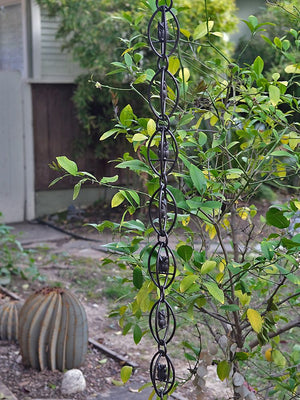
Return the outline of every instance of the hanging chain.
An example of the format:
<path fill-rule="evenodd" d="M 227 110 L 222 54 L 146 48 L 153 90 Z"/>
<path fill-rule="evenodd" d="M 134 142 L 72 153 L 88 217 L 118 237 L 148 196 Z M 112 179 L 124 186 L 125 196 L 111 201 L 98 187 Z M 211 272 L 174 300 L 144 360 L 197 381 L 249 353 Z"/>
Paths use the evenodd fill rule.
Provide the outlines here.
<path fill-rule="evenodd" d="M 179 23 L 172 10 L 173 0 L 156 0 L 156 9 L 149 22 L 148 29 L 148 38 L 150 46 L 157 57 L 157 71 L 150 82 L 148 95 L 149 105 L 156 118 L 156 131 L 149 140 L 148 149 L 148 161 L 153 171 L 159 178 L 159 187 L 152 196 L 149 205 L 149 214 L 150 222 L 157 235 L 157 241 L 150 251 L 148 262 L 149 275 L 159 291 L 159 299 L 150 310 L 149 323 L 151 332 L 158 345 L 158 350 L 152 359 L 150 366 L 150 374 L 152 383 L 157 396 L 161 399 L 171 391 L 175 382 L 175 370 L 172 362 L 167 353 L 167 345 L 174 336 L 176 325 L 175 315 L 165 296 L 165 291 L 174 281 L 176 273 L 176 261 L 173 253 L 169 246 L 169 235 L 175 224 L 177 217 L 177 207 L 174 197 L 168 187 L 168 176 L 175 166 L 178 156 L 178 148 L 175 137 L 170 128 L 170 118 L 178 105 L 179 91 L 176 80 L 169 70 L 169 58 L 177 48 L 179 39 Z"/>

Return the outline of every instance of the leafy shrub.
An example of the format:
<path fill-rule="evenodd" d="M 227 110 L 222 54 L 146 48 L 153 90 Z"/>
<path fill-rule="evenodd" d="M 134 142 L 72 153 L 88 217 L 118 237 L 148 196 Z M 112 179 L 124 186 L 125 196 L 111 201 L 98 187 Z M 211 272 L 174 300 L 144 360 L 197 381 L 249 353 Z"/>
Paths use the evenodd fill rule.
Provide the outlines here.
<path fill-rule="evenodd" d="M 299 348 L 294 346 L 299 320 L 299 266 L 300 234 L 287 230 L 300 211 L 300 201 L 288 178 L 299 175 L 299 160 L 300 126 L 293 116 L 299 113 L 299 98 L 290 95 L 288 89 L 299 76 L 300 69 L 289 55 L 298 44 L 289 44 L 283 60 L 289 79 L 282 81 L 279 73 L 265 74 L 263 57 L 257 56 L 250 65 L 240 66 L 231 62 L 224 54 L 222 64 L 219 57 L 223 53 L 209 41 L 214 32 L 207 29 L 201 38 L 206 45 L 214 48 L 218 56 L 204 63 L 194 29 L 184 34 L 184 47 L 188 41 L 190 53 L 181 53 L 181 57 L 170 57 L 169 68 L 178 80 L 181 96 L 180 110 L 170 119 L 171 127 L 177 126 L 176 137 L 179 147 L 179 161 L 177 170 L 173 172 L 168 188 L 176 200 L 179 210 L 177 225 L 179 239 L 174 250 L 179 272 L 173 284 L 167 289 L 169 301 L 178 310 L 179 330 L 187 329 L 188 333 L 182 342 L 183 354 L 189 364 L 188 369 L 199 393 L 203 390 L 205 371 L 208 361 L 203 355 L 206 346 L 210 362 L 217 364 L 217 375 L 221 380 L 230 379 L 235 399 L 273 398 L 278 399 L 293 398 L 299 390 Z M 159 181 L 147 163 L 147 145 L 150 141 L 154 155 L 159 143 L 154 120 L 139 116 L 129 103 L 117 117 L 115 127 L 102 134 L 101 139 L 114 138 L 118 144 L 119 135 L 124 135 L 138 156 L 134 157 L 127 153 L 116 160 L 116 168 L 129 168 L 141 178 L 143 190 L 119 188 L 112 198 L 111 205 L 115 207 L 126 204 L 127 208 L 119 225 L 108 220 L 93 226 L 100 232 L 108 228 L 121 235 L 119 240 L 104 246 L 118 257 L 106 257 L 105 263 L 115 263 L 132 271 L 132 282 L 136 295 L 133 301 L 123 304 L 113 313 L 119 315 L 119 322 L 124 334 L 132 330 L 135 343 L 139 342 L 147 331 L 145 319 L 156 299 L 157 292 L 148 275 L 148 260 L 152 247 L 153 229 L 140 220 L 129 217 L 146 205 L 159 186 Z M 292 195 L 289 201 L 270 206 L 265 215 L 259 215 L 253 201 L 261 186 L 271 183 L 273 188 L 287 188 Z M 99 185 L 112 185 L 117 177 L 97 179 L 78 170 L 76 163 L 64 157 L 57 157 L 58 166 L 67 173 L 80 178 L 74 190 L 74 198 L 78 195 L 81 185 L 88 180 Z M 135 49 L 127 49 L 122 61 L 122 70 L 132 77 L 131 81 L 135 91 L 141 82 L 149 82 L 152 76 L 135 63 Z M 249 17 L 247 23 L 252 33 L 259 33 L 263 28 L 256 18 Z M 288 339 L 294 334 L 293 343 Z M 102 85 L 96 81 L 96 88 Z"/>

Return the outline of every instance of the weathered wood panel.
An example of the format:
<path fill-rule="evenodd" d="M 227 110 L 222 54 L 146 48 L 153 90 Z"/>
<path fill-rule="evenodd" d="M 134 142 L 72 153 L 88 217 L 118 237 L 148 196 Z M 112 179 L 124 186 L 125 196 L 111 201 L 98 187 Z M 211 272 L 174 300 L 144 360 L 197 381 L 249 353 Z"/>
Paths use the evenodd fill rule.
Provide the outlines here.
<path fill-rule="evenodd" d="M 76 160 L 81 170 L 87 171 L 98 177 L 120 174 L 123 182 L 128 182 L 128 171 L 114 170 L 113 164 L 107 162 L 109 160 L 96 160 L 92 154 L 92 150 L 88 151 L 80 158 L 74 154 L 74 142 L 81 136 L 80 126 L 76 117 L 76 111 L 72 99 L 75 85 L 69 84 L 32 84 L 34 144 L 35 162 L 35 190 L 38 191 L 47 189 L 50 182 L 58 176 L 58 173 L 50 169 L 48 165 L 58 156 L 65 155 L 72 159 Z M 60 189 L 71 188 L 75 181 L 70 180 L 63 180 L 56 184 L 52 189 Z M 118 158 L 122 153 L 121 147 L 119 154 L 114 153 L 113 156 Z"/>

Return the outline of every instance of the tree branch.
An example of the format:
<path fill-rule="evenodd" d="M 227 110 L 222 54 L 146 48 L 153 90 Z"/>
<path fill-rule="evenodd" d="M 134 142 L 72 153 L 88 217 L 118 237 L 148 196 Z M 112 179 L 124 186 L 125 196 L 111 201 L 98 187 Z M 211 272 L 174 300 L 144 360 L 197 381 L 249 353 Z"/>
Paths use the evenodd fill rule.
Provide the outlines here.
<path fill-rule="evenodd" d="M 270 339 L 279 335 L 293 328 L 294 327 L 300 327 L 300 318 L 297 319 L 292 321 L 284 325 L 275 332 L 271 332 L 267 335 Z M 250 341 L 249 347 L 252 349 L 258 345 L 259 343 L 257 339 L 256 339 L 251 342 Z"/>

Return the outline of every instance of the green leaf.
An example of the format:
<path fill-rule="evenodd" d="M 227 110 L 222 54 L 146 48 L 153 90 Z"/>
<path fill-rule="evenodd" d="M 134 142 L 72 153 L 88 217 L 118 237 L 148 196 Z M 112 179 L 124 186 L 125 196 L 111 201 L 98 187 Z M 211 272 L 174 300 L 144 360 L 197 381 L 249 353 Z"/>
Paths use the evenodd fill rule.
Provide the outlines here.
<path fill-rule="evenodd" d="M 185 245 L 183 245 L 177 248 L 177 253 L 184 261 L 188 262 L 190 259 L 193 253 L 193 248 L 191 246 Z"/>
<path fill-rule="evenodd" d="M 203 194 L 206 189 L 207 185 L 207 181 L 204 174 L 203 173 L 200 169 L 193 164 L 190 164 L 188 168 L 189 168 L 190 175 L 195 188 L 196 188 L 199 193 L 199 194 Z"/>
<path fill-rule="evenodd" d="M 142 289 L 141 288 L 143 285 L 144 280 L 141 268 L 139 267 L 135 267 L 133 271 L 133 282 L 134 286 L 138 289 Z"/>
<path fill-rule="evenodd" d="M 127 127 L 130 127 L 134 119 L 134 114 L 132 108 L 130 104 L 129 104 L 123 108 L 120 114 L 120 121 L 122 124 L 123 125 Z"/>
<path fill-rule="evenodd" d="M 266 221 L 268 225 L 274 226 L 280 229 L 283 229 L 289 227 L 289 220 L 283 215 L 283 211 L 275 207 L 271 207 L 266 214 Z"/>
<path fill-rule="evenodd" d="M 144 233 L 146 229 L 144 223 L 141 221 L 137 219 L 138 220 L 134 220 L 126 221 L 122 224 L 122 228 L 123 227 L 129 230 L 137 231 L 143 233 Z"/>
<path fill-rule="evenodd" d="M 58 163 L 65 171 L 74 176 L 76 176 L 78 171 L 78 169 L 77 164 L 73 161 L 69 159 L 65 156 L 58 156 L 60 157 L 56 157 L 56 159 Z"/>
<path fill-rule="evenodd" d="M 269 85 L 269 95 L 271 103 L 274 106 L 276 106 L 280 100 L 280 90 L 277 86 L 271 85 Z"/>
<path fill-rule="evenodd" d="M 257 56 L 253 64 L 253 69 L 256 73 L 259 76 L 262 72 L 264 68 L 264 62 L 260 56 Z"/>
<path fill-rule="evenodd" d="M 254 28 L 256 28 L 258 24 L 258 20 L 257 17 L 253 16 L 255 15 L 250 15 L 248 18 L 248 20 L 251 24 L 253 27 Z"/>
<path fill-rule="evenodd" d="M 52 181 L 51 182 L 48 187 L 50 187 L 54 185 L 59 181 L 66 177 L 67 176 L 69 175 L 66 174 L 60 177 L 56 178 Z"/>
<path fill-rule="evenodd" d="M 115 128 L 113 129 L 112 129 L 108 131 L 107 131 L 101 135 L 100 140 L 101 141 L 102 141 L 110 137 L 116 133 L 120 131 L 120 129 Z"/>
<path fill-rule="evenodd" d="M 111 382 L 116 386 L 121 386 L 125 384 L 121 381 L 117 381 L 119 380 L 112 379 Z"/>
<path fill-rule="evenodd" d="M 193 35 L 193 39 L 196 40 L 197 40 L 203 37 L 213 28 L 214 22 L 215 21 L 208 21 L 208 24 L 207 22 L 203 22 L 198 25 L 195 29 Z"/>
<path fill-rule="evenodd" d="M 134 84 L 139 84 L 145 82 L 147 80 L 147 76 L 146 74 L 142 74 L 138 76 L 134 82 Z"/>
<path fill-rule="evenodd" d="M 284 150 L 277 150 L 270 153 L 270 156 L 283 157 L 294 157 L 290 153 Z"/>
<path fill-rule="evenodd" d="M 156 122 L 154 120 L 150 118 L 147 123 L 147 134 L 148 132 L 149 136 L 152 136 L 156 131 Z"/>
<path fill-rule="evenodd" d="M 132 57 L 129 55 L 131 54 L 125 53 L 124 58 L 125 62 L 128 67 L 131 67 L 133 63 Z"/>
<path fill-rule="evenodd" d="M 224 304 L 224 295 L 223 291 L 219 288 L 217 284 L 213 282 L 206 282 L 208 283 L 204 283 L 204 284 L 211 295 L 218 301 L 222 304 Z"/>
<path fill-rule="evenodd" d="M 130 379 L 133 369 L 132 366 L 128 366 L 126 365 L 122 367 L 120 374 L 122 382 L 125 383 Z"/>
<path fill-rule="evenodd" d="M 262 318 L 259 312 L 253 309 L 250 309 L 250 307 L 247 311 L 247 317 L 253 329 L 256 333 L 260 333 L 262 328 L 262 324 L 263 324 Z"/>
<path fill-rule="evenodd" d="M 282 353 L 278 350 L 276 349 L 272 351 L 272 359 L 277 366 L 282 368 L 285 367 L 286 363 L 286 360 Z"/>
<path fill-rule="evenodd" d="M 239 360 L 240 361 L 244 361 L 248 359 L 249 358 L 249 354 L 245 352 L 236 352 L 235 355 L 235 359 Z"/>
<path fill-rule="evenodd" d="M 73 195 L 73 200 L 74 200 L 78 197 L 81 187 L 81 182 L 79 182 L 74 186 Z"/>
<path fill-rule="evenodd" d="M 150 174 L 150 170 L 148 166 L 143 162 L 139 160 L 128 160 L 130 161 L 126 161 L 122 162 L 115 167 L 118 168 L 128 168 L 133 171 L 138 172 L 146 172 L 149 174 Z"/>
<path fill-rule="evenodd" d="M 186 275 L 182 280 L 180 284 L 180 292 L 183 293 L 189 289 L 195 282 L 197 280 L 197 276 L 195 275 Z"/>
<path fill-rule="evenodd" d="M 208 260 L 206 260 L 203 264 L 201 268 L 201 274 L 206 274 L 213 270 L 216 266 L 217 265 L 216 261 Z"/>
<path fill-rule="evenodd" d="M 137 193 L 133 190 L 121 190 L 120 192 L 129 203 L 131 205 L 134 207 L 139 206 L 140 204 L 140 199 L 138 193 Z"/>
<path fill-rule="evenodd" d="M 134 134 L 132 138 L 132 141 L 138 141 L 136 142 L 143 141 L 144 141 L 148 139 L 148 137 L 143 134 L 139 133 L 135 134 Z"/>
<path fill-rule="evenodd" d="M 123 196 L 122 192 L 117 192 L 113 197 L 111 201 L 111 207 L 113 208 L 118 206 L 123 203 L 123 202 L 125 199 L 124 194 Z"/>
<path fill-rule="evenodd" d="M 133 334 L 133 336 L 135 344 L 138 344 L 140 341 L 142 337 L 142 331 L 139 325 L 137 323 L 134 327 Z"/>
<path fill-rule="evenodd" d="M 103 177 L 100 181 L 101 184 L 113 183 L 117 181 L 119 177 L 117 176 L 119 175 L 116 175 L 112 177 Z"/>
<path fill-rule="evenodd" d="M 230 373 L 231 367 L 230 363 L 225 360 L 219 362 L 217 366 L 217 374 L 220 380 L 223 381 L 227 378 L 228 378 Z"/>
<path fill-rule="evenodd" d="M 228 169 L 226 172 L 226 178 L 229 179 L 236 179 L 240 178 L 240 177 L 243 173 L 244 172 L 240 169 L 236 168 L 231 168 L 233 169 Z"/>

